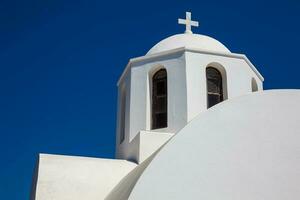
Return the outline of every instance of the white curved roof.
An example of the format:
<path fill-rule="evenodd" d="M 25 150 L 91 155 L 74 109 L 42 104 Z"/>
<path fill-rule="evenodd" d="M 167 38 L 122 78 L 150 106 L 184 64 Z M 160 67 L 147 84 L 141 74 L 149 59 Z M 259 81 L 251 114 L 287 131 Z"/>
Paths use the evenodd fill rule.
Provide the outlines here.
<path fill-rule="evenodd" d="M 158 43 L 148 51 L 147 55 L 158 53 L 169 50 L 176 49 L 182 47 L 198 49 L 203 51 L 207 51 L 223 53 L 230 53 L 230 51 L 220 42 L 215 39 L 208 36 L 197 34 L 177 34 L 163 40 Z"/>
<path fill-rule="evenodd" d="M 277 90 L 271 91 L 256 92 L 252 94 L 226 101 L 215 106 L 197 117 L 173 137 L 156 156 L 145 170 L 132 191 L 129 200 L 161 200 L 169 199 L 176 200 L 188 199 L 213 200 L 281 200 L 285 199 L 294 200 L 300 199 L 300 153 L 299 114 L 300 90 Z"/>

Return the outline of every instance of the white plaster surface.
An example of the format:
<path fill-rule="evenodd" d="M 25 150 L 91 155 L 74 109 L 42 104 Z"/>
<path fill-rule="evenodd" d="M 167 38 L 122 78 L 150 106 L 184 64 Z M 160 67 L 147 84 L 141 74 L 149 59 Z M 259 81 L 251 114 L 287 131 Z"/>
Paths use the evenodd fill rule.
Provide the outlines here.
<path fill-rule="evenodd" d="M 93 158 L 72 156 L 65 156 L 44 154 L 40 154 L 39 158 L 37 182 L 35 192 L 32 197 L 35 200 L 99 200 L 104 199 L 117 184 L 130 172 L 138 165 L 124 160 L 118 160 Z"/>
<path fill-rule="evenodd" d="M 132 141 L 126 146 L 120 145 L 119 153 L 121 154 L 117 155 L 121 158 L 127 158 L 127 159 L 139 164 L 146 160 L 148 158 L 162 146 L 172 137 L 175 135 L 171 133 L 158 132 L 150 131 L 140 131 Z"/>
<path fill-rule="evenodd" d="M 126 87 L 126 94 L 125 141 L 121 143 L 119 140 L 120 136 L 120 129 L 117 127 L 116 154 L 117 158 L 132 160 L 136 162 L 140 162 L 137 155 L 144 155 L 143 151 L 146 150 L 142 145 L 148 145 L 148 143 L 139 143 L 136 138 L 142 130 L 163 133 L 171 133 L 175 134 L 198 115 L 207 110 L 206 67 L 216 67 L 222 74 L 223 83 L 224 99 L 232 99 L 252 92 L 252 80 L 255 78 L 259 91 L 263 89 L 263 78 L 251 63 L 244 55 L 228 53 L 224 54 L 208 52 L 203 52 L 196 49 L 182 49 L 178 51 L 166 53 L 149 58 L 149 56 L 134 60 L 130 64 L 130 68 L 125 69 L 126 72 L 119 82 L 119 97 L 121 88 Z M 168 126 L 163 129 L 151 130 L 151 92 L 152 88 L 151 84 L 152 76 L 155 72 L 161 68 L 165 68 L 167 72 L 168 88 Z M 118 120 L 117 124 L 120 128 L 120 106 L 118 112 Z M 119 106 L 121 103 L 121 98 L 119 98 Z"/>
<path fill-rule="evenodd" d="M 156 156 L 141 176 L 134 188 L 129 198 L 130 200 L 189 199 L 222 200 L 300 200 L 300 120 L 299 116 L 300 110 L 300 90 L 274 90 L 272 91 L 261 91 L 229 100 L 215 106 L 200 115 L 193 120 L 170 140 Z"/>
<path fill-rule="evenodd" d="M 149 131 L 141 131 L 140 134 L 140 149 L 141 147 L 139 155 L 139 159 L 138 163 L 140 163 L 147 159 L 148 158 L 161 147 L 174 136 L 174 134 L 168 133 L 164 133 Z"/>
<path fill-rule="evenodd" d="M 147 55 L 154 54 L 174 49 L 182 47 L 191 48 L 196 48 L 205 51 L 207 51 L 225 53 L 230 53 L 230 51 L 220 42 L 215 39 L 208 36 L 197 34 L 178 34 L 171 36 L 163 40 L 158 43 L 148 51 Z"/>
<path fill-rule="evenodd" d="M 146 168 L 155 156 L 163 146 L 162 146 L 156 150 L 156 151 L 140 164 L 126 176 L 121 180 L 107 196 L 105 199 L 106 200 L 124 200 L 128 199 L 129 196 L 137 181 Z"/>
<path fill-rule="evenodd" d="M 247 94 L 252 93 L 252 79 L 256 80 L 258 86 L 258 90 L 263 90 L 263 82 L 251 67 L 245 60 L 241 58 L 211 54 L 207 54 L 195 52 L 187 51 L 185 54 L 186 66 L 187 96 L 186 94 L 187 102 L 187 117 L 189 122 L 195 117 L 201 113 L 207 110 L 207 97 L 206 74 L 206 67 L 212 67 L 216 68 L 220 71 L 222 75 L 224 99 L 230 99 Z"/>
<path fill-rule="evenodd" d="M 163 59 L 156 60 L 148 62 L 142 62 L 134 63 L 130 69 L 119 84 L 119 88 L 125 84 L 128 89 L 126 106 L 125 141 L 120 143 L 119 139 L 120 132 L 119 128 L 117 129 L 116 152 L 116 157 L 118 158 L 134 160 L 138 162 L 136 159 L 136 154 L 145 154 L 141 151 L 136 153 L 136 150 L 147 150 L 143 146 L 138 147 L 139 144 L 143 145 L 147 143 L 140 143 L 136 142 L 136 138 L 141 131 L 150 131 L 157 132 L 158 137 L 160 134 L 163 141 L 165 136 L 159 133 L 173 134 L 185 126 L 187 122 L 187 116 L 186 112 L 187 108 L 186 101 L 186 79 L 184 54 L 180 53 L 164 57 Z M 151 87 L 149 79 L 153 73 L 162 68 L 162 67 L 166 69 L 168 74 L 168 127 L 163 129 L 151 130 L 151 114 L 150 110 L 151 102 Z M 120 126 L 120 116 L 117 125 Z M 121 114 L 118 111 L 118 117 Z"/>

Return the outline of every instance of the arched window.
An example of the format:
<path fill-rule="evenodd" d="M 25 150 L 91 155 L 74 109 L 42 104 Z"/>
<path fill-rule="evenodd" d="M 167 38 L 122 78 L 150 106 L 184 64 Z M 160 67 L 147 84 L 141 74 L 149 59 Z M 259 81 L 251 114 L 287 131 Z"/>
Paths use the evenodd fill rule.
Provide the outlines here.
<path fill-rule="evenodd" d="M 125 86 L 124 86 L 121 91 L 121 97 L 120 101 L 121 99 L 120 106 L 120 144 L 124 141 L 125 137 L 125 123 L 126 107 L 126 97 Z"/>
<path fill-rule="evenodd" d="M 222 76 L 220 72 L 215 68 L 211 67 L 207 67 L 206 70 L 207 88 L 207 107 L 209 108 L 223 101 L 223 95 L 222 80 Z"/>
<path fill-rule="evenodd" d="M 160 70 L 156 72 L 153 76 L 152 81 L 152 121 L 151 125 L 152 129 L 155 129 L 167 127 L 167 99 L 167 71 L 164 69 L 160 69 Z"/>
<path fill-rule="evenodd" d="M 254 92 L 258 91 L 258 88 L 256 80 L 253 78 L 252 78 L 251 82 L 252 88 L 252 92 Z"/>

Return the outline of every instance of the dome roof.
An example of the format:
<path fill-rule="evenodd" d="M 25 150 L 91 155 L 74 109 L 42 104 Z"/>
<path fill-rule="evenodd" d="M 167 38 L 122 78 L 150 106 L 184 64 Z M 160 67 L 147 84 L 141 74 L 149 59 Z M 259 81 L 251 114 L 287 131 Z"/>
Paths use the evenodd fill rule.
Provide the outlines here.
<path fill-rule="evenodd" d="M 208 36 L 197 34 L 177 34 L 163 40 L 158 43 L 148 51 L 147 55 L 149 55 L 157 53 L 182 47 L 193 48 L 205 51 L 207 51 L 225 53 L 230 53 L 230 51 L 220 42 Z"/>
<path fill-rule="evenodd" d="M 198 199 L 215 200 L 251 200 L 281 200 L 285 199 L 294 200 L 300 199 L 300 192 L 299 188 L 300 182 L 299 163 L 300 150 L 299 118 L 297 118 L 299 112 L 300 90 L 274 90 L 257 92 L 239 97 L 230 99 L 218 104 L 197 116 L 171 138 L 156 155 L 139 178 L 130 195 L 129 200 L 163 200 L 167 199 L 178 200 L 187 199 L 194 200 Z M 268 120 L 269 116 L 272 116 L 272 120 Z"/>

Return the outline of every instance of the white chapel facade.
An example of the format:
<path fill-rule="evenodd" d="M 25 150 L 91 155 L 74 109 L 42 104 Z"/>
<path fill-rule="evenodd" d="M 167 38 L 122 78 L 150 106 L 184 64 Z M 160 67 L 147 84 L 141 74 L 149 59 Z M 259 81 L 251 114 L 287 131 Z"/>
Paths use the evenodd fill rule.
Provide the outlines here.
<path fill-rule="evenodd" d="M 116 158 L 131 160 L 139 163 L 144 160 L 155 151 L 162 144 L 185 126 L 198 115 L 206 110 L 213 105 L 220 102 L 256 91 L 263 89 L 263 77 L 248 59 L 245 55 L 232 53 L 220 42 L 208 36 L 191 33 L 191 25 L 198 26 L 198 22 L 191 21 L 191 13 L 187 12 L 185 20 L 179 19 L 178 22 L 186 25 L 186 33 L 174 35 L 163 40 L 150 49 L 146 55 L 141 57 L 131 59 L 128 64 L 118 82 L 118 116 L 116 146 Z"/>
<path fill-rule="evenodd" d="M 300 199 L 300 162 L 299 158 L 300 140 L 299 130 L 300 90 L 263 90 L 264 78 L 244 54 L 232 53 L 225 45 L 213 38 L 192 32 L 192 27 L 200 24 L 191 20 L 191 12 L 186 12 L 186 19 L 178 19 L 178 24 L 185 24 L 186 32 L 168 37 L 155 45 L 143 56 L 130 59 L 117 83 L 118 91 L 116 130 L 116 158 L 112 159 L 44 154 L 39 154 L 32 185 L 31 200 L 141 200 L 164 200 L 201 199 L 238 200 L 252 199 L 280 200 L 284 199 L 295 200 Z"/>

